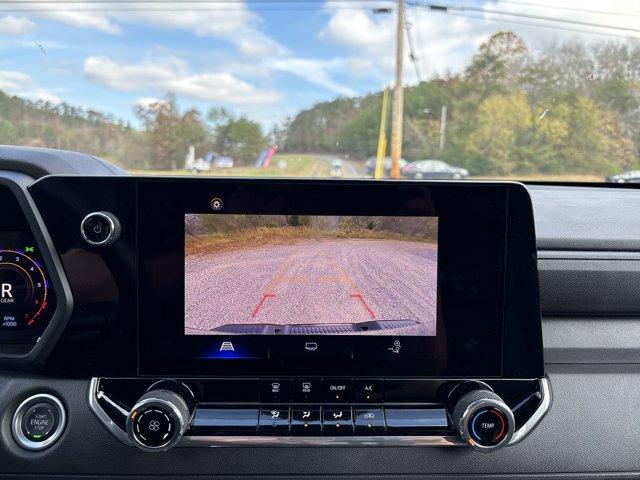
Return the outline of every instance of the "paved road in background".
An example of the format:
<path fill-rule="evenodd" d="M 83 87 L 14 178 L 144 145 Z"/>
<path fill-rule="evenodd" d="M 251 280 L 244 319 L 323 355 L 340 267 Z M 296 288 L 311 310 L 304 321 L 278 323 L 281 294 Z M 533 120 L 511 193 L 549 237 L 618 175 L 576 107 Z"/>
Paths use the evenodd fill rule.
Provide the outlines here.
<path fill-rule="evenodd" d="M 418 320 L 420 325 L 385 332 L 389 334 L 420 335 L 435 335 L 437 260 L 436 246 L 431 244 L 390 240 L 335 239 L 302 241 L 291 245 L 277 245 L 193 256 L 186 258 L 186 291 L 185 308 L 187 332 L 201 334 L 226 324 L 246 324 L 263 323 L 283 325 L 292 324 L 356 323 L 374 320 Z"/>
<path fill-rule="evenodd" d="M 325 162 L 330 166 L 335 159 L 341 159 L 343 166 L 343 178 L 366 178 L 364 166 L 364 161 L 344 160 L 338 157 L 327 155 L 312 155 L 320 161 Z"/>

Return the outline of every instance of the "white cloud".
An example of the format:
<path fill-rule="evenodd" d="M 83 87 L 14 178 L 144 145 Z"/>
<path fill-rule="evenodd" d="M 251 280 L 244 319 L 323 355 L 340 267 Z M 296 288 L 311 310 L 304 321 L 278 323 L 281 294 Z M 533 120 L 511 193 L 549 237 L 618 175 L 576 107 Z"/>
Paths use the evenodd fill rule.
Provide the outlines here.
<path fill-rule="evenodd" d="M 168 29 L 180 30 L 200 36 L 210 36 L 229 41 L 243 54 L 247 56 L 278 55 L 288 53 L 287 48 L 259 30 L 261 19 L 248 6 L 244 1 L 238 0 L 218 3 L 186 2 L 149 2 L 144 4 L 144 10 L 140 10 L 140 4 L 136 2 L 121 2 L 115 7 L 107 2 L 97 3 L 89 2 L 67 3 L 60 1 L 57 9 L 53 9 L 49 2 L 29 2 L 22 0 L 21 9 L 29 12 L 38 17 L 81 28 L 93 29 L 110 34 L 121 34 L 123 23 L 151 25 Z"/>
<path fill-rule="evenodd" d="M 32 2 L 25 0 L 17 0 L 14 5 L 19 5 L 19 9 L 24 12 L 29 13 L 40 18 L 51 20 L 75 27 L 93 29 L 106 33 L 113 34 L 119 34 L 121 31 L 120 27 L 111 20 L 108 13 L 101 8 L 101 4 L 97 4 L 89 2 L 69 3 L 62 1 L 57 3 L 56 8 L 52 8 L 52 3 L 48 2 Z M 109 7 L 105 3 L 104 7 Z"/>
<path fill-rule="evenodd" d="M 640 3 L 636 0 L 619 0 L 608 3 L 604 9 L 600 0 L 546 0 L 536 5 L 526 2 L 516 5 L 511 2 L 497 0 L 478 5 L 481 9 L 561 19 L 587 23 L 609 25 L 616 28 L 603 29 L 585 25 L 568 24 L 552 21 L 467 11 L 449 15 L 420 7 L 410 7 L 405 14 L 415 46 L 417 60 L 423 79 L 459 71 L 466 66 L 480 44 L 493 33 L 502 30 L 511 30 L 521 36 L 529 46 L 535 49 L 544 41 L 553 38 L 567 38 L 579 35 L 588 40 L 603 39 L 602 34 L 620 37 L 640 35 L 627 29 L 639 29 Z M 346 60 L 349 73 L 355 77 L 381 78 L 386 82 L 391 80 L 395 63 L 395 36 L 396 20 L 395 11 L 386 15 L 373 15 L 369 8 L 337 8 L 332 4 L 325 9 L 329 19 L 318 35 L 325 42 L 343 47 L 351 56 Z M 409 46 L 405 35 L 405 61 L 404 76 L 405 82 L 415 83 L 416 77 L 409 56 Z"/>
<path fill-rule="evenodd" d="M 276 102 L 281 98 L 278 92 L 267 90 L 260 90 L 226 72 L 213 72 L 191 73 L 184 62 L 175 58 L 168 58 L 155 61 L 145 61 L 138 63 L 120 63 L 104 57 L 91 56 L 84 61 L 84 73 L 93 82 L 121 91 L 137 91 L 142 90 L 163 93 L 168 91 L 192 99 L 236 105 L 249 105 L 264 104 Z"/>
<path fill-rule="evenodd" d="M 369 49 L 374 45 L 389 45 L 394 39 L 395 20 L 392 15 L 386 16 L 374 17 L 366 9 L 337 9 L 332 15 L 327 25 L 320 33 L 321 38 L 328 39 L 340 44 L 356 48 L 362 48 Z"/>
<path fill-rule="evenodd" d="M 384 15 L 372 15 L 369 9 L 335 9 L 331 8 L 329 21 L 319 34 L 319 39 L 344 47 L 350 55 L 347 64 L 351 76 L 360 77 L 378 78 L 385 83 L 391 80 L 395 64 L 395 36 L 396 22 L 395 13 Z M 435 14 L 421 8 L 413 8 L 406 13 L 406 18 L 416 49 L 416 54 L 423 79 L 436 75 L 442 75 L 449 71 L 461 68 L 477 46 L 478 31 L 474 28 L 471 20 L 454 17 L 443 18 L 441 14 Z M 405 82 L 415 83 L 417 79 L 410 62 L 408 43 L 405 36 Z"/>
<path fill-rule="evenodd" d="M 288 49 L 264 33 L 259 29 L 261 21 L 260 17 L 253 12 L 244 1 L 237 0 L 229 2 L 214 3 L 174 2 L 150 3 L 144 12 L 122 12 L 113 14 L 114 18 L 128 22 L 142 22 L 156 26 L 174 29 L 179 29 L 200 36 L 210 36 L 229 41 L 244 55 L 255 58 L 265 56 L 283 55 L 288 53 Z"/>
<path fill-rule="evenodd" d="M 139 106 L 143 108 L 148 108 L 153 105 L 155 104 L 164 103 L 164 100 L 158 99 L 160 98 L 150 97 L 142 97 L 137 99 L 134 103 L 137 106 Z"/>
<path fill-rule="evenodd" d="M 297 76 L 311 83 L 318 85 L 345 96 L 350 96 L 354 95 L 353 89 L 334 80 L 329 73 L 330 70 L 343 69 L 345 65 L 345 61 L 339 58 L 327 61 L 323 60 L 289 57 L 270 61 L 267 67 L 277 71 L 286 72 Z"/>
<path fill-rule="evenodd" d="M 0 18 L 0 35 L 23 35 L 36 29 L 36 25 L 32 21 L 25 17 L 19 17 L 12 15 L 7 15 Z"/>
<path fill-rule="evenodd" d="M 23 90 L 27 86 L 31 85 L 33 82 L 32 78 L 28 75 L 22 72 L 16 71 L 0 71 L 0 90 L 4 91 L 11 94 L 15 94 Z"/>
<path fill-rule="evenodd" d="M 261 22 L 260 18 L 252 11 L 244 1 L 236 1 L 216 3 L 172 2 L 160 2 L 148 4 L 144 12 L 121 12 L 113 14 L 113 18 L 128 22 L 141 22 L 161 27 L 186 31 L 199 36 L 209 36 L 227 40 L 234 44 L 242 54 L 253 56 L 284 54 L 288 50 L 279 43 L 260 31 L 259 27 Z"/>
<path fill-rule="evenodd" d="M 37 86 L 31 76 L 23 72 L 17 71 L 0 71 L 0 90 L 10 95 L 14 95 L 33 100 L 40 100 L 54 104 L 63 102 L 59 97 L 44 89 Z"/>
<path fill-rule="evenodd" d="M 21 96 L 50 103 L 51 104 L 59 104 L 63 102 L 61 98 L 54 94 L 45 90 L 41 89 L 37 89 L 33 91 L 27 91 L 22 93 Z"/>
<path fill-rule="evenodd" d="M 75 27 L 93 29 L 110 34 L 117 34 L 121 33 L 121 29 L 119 25 L 111 21 L 107 14 L 96 12 L 73 11 L 69 10 L 62 10 L 60 11 L 42 12 L 38 15 L 45 18 L 58 21 Z"/>

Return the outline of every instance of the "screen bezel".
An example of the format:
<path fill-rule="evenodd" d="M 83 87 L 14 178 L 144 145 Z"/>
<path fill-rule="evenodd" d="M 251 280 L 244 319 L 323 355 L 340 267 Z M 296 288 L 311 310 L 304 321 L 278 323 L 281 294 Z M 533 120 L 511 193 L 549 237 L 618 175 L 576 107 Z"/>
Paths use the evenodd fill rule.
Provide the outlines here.
<path fill-rule="evenodd" d="M 506 183 L 399 182 L 219 179 L 154 179 L 138 183 L 138 220 L 139 283 L 139 374 L 144 375 L 222 375 L 245 376 L 268 375 L 369 375 L 437 377 L 504 377 L 542 371 L 536 358 L 518 363 L 518 371 L 510 372 L 503 354 L 503 338 L 513 336 L 504 329 L 505 311 L 509 311 L 509 323 L 524 334 L 523 325 L 539 323 L 539 309 L 515 307 L 506 295 L 505 280 L 508 274 L 505 264 L 509 248 L 524 248 L 508 240 L 510 218 L 508 214 L 509 192 L 523 187 Z M 212 213 L 210 202 L 213 197 L 223 198 L 224 208 L 221 213 L 256 214 L 437 216 L 439 220 L 438 316 L 436 337 L 401 337 L 409 353 L 401 358 L 381 358 L 379 353 L 389 337 L 327 336 L 318 337 L 338 355 L 321 358 L 274 356 L 272 352 L 297 351 L 298 336 L 241 336 L 246 345 L 265 358 L 204 359 L 199 352 L 211 345 L 214 336 L 184 336 L 184 213 Z M 447 268 L 447 245 L 456 245 L 456 252 L 473 251 L 479 244 L 491 246 L 491 255 L 468 256 L 468 267 Z M 466 307 L 456 295 L 456 288 L 486 292 L 488 278 L 492 279 L 491 294 L 482 293 L 483 301 Z M 488 320 L 480 325 L 461 318 L 465 307 L 469 316 L 472 306 Z M 526 236 L 533 238 L 532 218 L 525 225 Z M 483 226 L 472 231 L 462 225 Z M 362 355 L 370 349 L 377 355 Z M 454 276 L 462 278 L 457 286 Z M 343 352 L 345 348 L 358 354 Z M 529 201 L 525 191 L 524 203 Z"/>

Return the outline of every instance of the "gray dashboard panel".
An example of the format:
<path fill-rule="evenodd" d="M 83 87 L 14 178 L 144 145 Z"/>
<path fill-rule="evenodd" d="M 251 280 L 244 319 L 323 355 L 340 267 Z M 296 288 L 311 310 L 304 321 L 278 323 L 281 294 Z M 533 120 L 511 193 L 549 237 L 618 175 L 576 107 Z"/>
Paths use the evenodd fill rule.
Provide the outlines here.
<path fill-rule="evenodd" d="M 547 317 L 543 318 L 543 334 L 545 347 L 544 354 L 547 363 L 562 364 L 640 364 L 640 315 L 633 317 L 608 317 Z"/>
<path fill-rule="evenodd" d="M 554 405 L 542 423 L 520 444 L 489 454 L 479 453 L 467 448 L 357 448 L 177 448 L 163 454 L 147 454 L 122 444 L 109 434 L 93 415 L 87 404 L 88 381 L 0 377 L 0 402 L 2 413 L 2 447 L 0 451 L 0 464 L 4 473 L 25 473 L 37 471 L 41 474 L 86 475 L 98 472 L 102 475 L 143 475 L 192 474 L 238 478 L 246 476 L 311 476 L 321 474 L 331 478 L 344 475 L 388 477 L 416 476 L 423 479 L 431 475 L 464 475 L 472 478 L 477 475 L 546 474 L 573 474 L 573 478 L 585 478 L 586 473 L 618 472 L 627 474 L 640 471 L 637 441 L 640 436 L 640 422 L 635 421 L 640 403 L 640 367 L 608 366 L 549 366 L 550 377 L 554 392 Z M 59 394 L 70 409 L 68 426 L 59 443 L 50 450 L 38 453 L 21 452 L 9 439 L 9 414 L 17 400 L 34 391 L 42 389 Z M 610 409 L 615 404 L 615 415 Z"/>
<path fill-rule="evenodd" d="M 46 175 L 55 174 L 111 175 L 126 175 L 125 171 L 108 162 L 94 156 L 76 152 L 54 149 L 0 145 L 0 170 L 19 172 L 35 178 L 39 178 Z"/>
<path fill-rule="evenodd" d="M 530 185 L 527 188 L 532 198 L 536 228 L 538 249 L 545 250 L 640 251 L 640 188 L 575 187 Z"/>
<path fill-rule="evenodd" d="M 544 315 L 557 315 L 570 316 L 587 315 L 592 316 L 637 315 L 640 311 L 640 252 L 562 251 L 550 251 L 538 250 L 538 266 L 541 295 L 541 308 Z"/>

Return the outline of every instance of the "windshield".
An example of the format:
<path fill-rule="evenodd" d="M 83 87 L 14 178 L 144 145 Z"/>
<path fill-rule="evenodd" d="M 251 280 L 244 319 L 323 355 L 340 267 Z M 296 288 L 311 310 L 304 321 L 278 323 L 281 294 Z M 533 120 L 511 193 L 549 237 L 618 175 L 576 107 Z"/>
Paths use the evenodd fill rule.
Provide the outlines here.
<path fill-rule="evenodd" d="M 640 181 L 640 2 L 568 0 L 537 2 L 518 0 L 474 1 L 393 1 L 339 0 L 271 1 L 195 0 L 190 2 L 4 0 L 0 2 L 0 144 L 69 149 L 98 156 L 134 173 L 293 177 L 447 179 L 496 179 L 629 182 Z"/>

